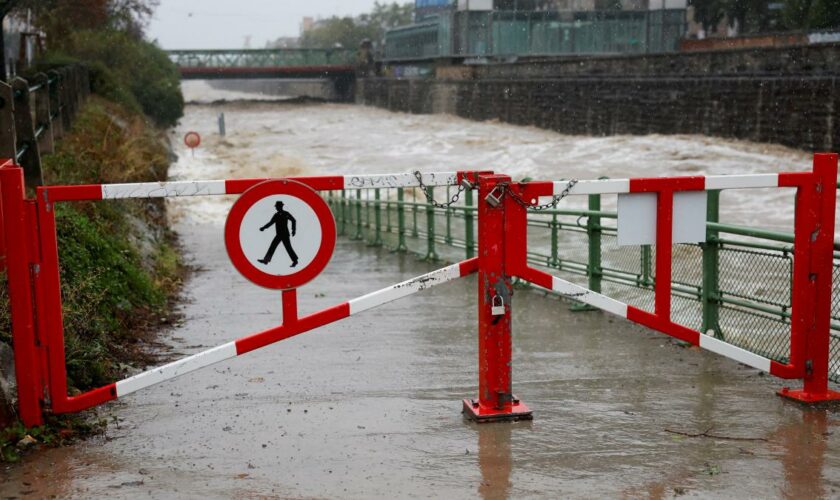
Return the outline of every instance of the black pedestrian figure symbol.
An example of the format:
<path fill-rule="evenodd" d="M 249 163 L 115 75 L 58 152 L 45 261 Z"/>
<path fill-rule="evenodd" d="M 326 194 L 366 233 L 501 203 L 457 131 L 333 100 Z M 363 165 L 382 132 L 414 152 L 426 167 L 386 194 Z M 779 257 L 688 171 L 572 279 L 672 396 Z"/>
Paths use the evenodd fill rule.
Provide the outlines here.
<path fill-rule="evenodd" d="M 274 205 L 277 211 L 266 225 L 260 228 L 261 232 L 273 225 L 276 227 L 276 236 L 272 241 L 264 258 L 257 261 L 265 265 L 270 263 L 279 244 L 283 243 L 285 249 L 292 262 L 291 267 L 295 267 L 298 263 L 298 257 L 291 245 L 288 224 L 291 221 L 291 237 L 295 236 L 296 232 L 296 220 L 291 214 L 283 209 L 284 203 L 279 201 Z"/>

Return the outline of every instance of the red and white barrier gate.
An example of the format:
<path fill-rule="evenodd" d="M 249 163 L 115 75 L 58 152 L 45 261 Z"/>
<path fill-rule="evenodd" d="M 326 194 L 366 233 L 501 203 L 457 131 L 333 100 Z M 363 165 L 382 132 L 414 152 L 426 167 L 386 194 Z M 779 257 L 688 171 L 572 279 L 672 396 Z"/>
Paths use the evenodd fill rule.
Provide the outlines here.
<path fill-rule="evenodd" d="M 511 362 L 511 278 L 518 277 L 547 289 L 574 296 L 579 301 L 785 379 L 804 379 L 804 389 L 779 393 L 804 403 L 840 399 L 827 385 L 837 154 L 816 155 L 813 172 L 749 175 L 606 180 L 570 182 L 511 182 L 510 177 L 483 172 L 423 174 L 423 186 L 468 184 L 479 191 L 479 256 L 303 317 L 298 317 L 296 287 L 315 276 L 320 269 L 310 272 L 301 255 L 303 270 L 274 280 L 248 268 L 246 242 L 235 252 L 230 250 L 238 226 L 227 229 L 227 243 L 233 262 L 247 278 L 271 288 L 282 289 L 283 324 L 74 397 L 67 396 L 67 387 L 54 205 L 61 202 L 134 198 L 242 194 L 243 208 L 232 210 L 231 217 L 238 224 L 247 219 L 249 207 L 266 196 L 289 196 L 279 184 L 301 184 L 315 191 L 374 188 L 419 187 L 422 183 L 412 174 L 314 177 L 279 180 L 253 179 L 242 180 L 38 187 L 35 199 L 25 199 L 22 170 L 10 161 L 0 164 L 0 188 L 13 325 L 13 336 L 21 418 L 27 427 L 42 424 L 44 412 L 61 413 L 77 412 L 178 376 L 260 348 L 478 271 L 479 398 L 464 401 L 464 414 L 477 421 L 531 418 L 531 410 L 512 395 Z M 778 363 L 671 321 L 671 267 L 672 223 L 675 193 L 716 189 L 771 188 L 796 187 L 796 210 L 791 343 L 789 364 Z M 656 193 L 656 265 L 655 312 L 649 313 L 528 266 L 526 207 L 536 205 L 541 197 L 557 196 L 568 189 L 568 195 Z M 331 219 L 323 227 L 321 245 L 329 244 Z M 310 262 L 322 262 L 319 251 Z"/>

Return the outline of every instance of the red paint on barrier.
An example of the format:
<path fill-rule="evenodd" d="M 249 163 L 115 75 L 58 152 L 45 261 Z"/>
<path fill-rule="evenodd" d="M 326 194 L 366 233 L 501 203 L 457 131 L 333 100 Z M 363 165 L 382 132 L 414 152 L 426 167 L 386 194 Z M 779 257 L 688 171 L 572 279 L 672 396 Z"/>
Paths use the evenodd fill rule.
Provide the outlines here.
<path fill-rule="evenodd" d="M 27 223 L 25 204 L 24 178 L 22 169 L 7 162 L 0 169 L 0 191 L 7 246 L 7 275 L 12 321 L 12 334 L 18 395 L 18 413 L 25 426 L 32 427 L 43 424 L 42 403 L 44 391 L 40 369 L 42 365 L 39 355 L 36 340 L 35 310 L 32 300 L 32 280 L 31 271 L 32 257 L 29 252 L 28 235 L 31 228 Z"/>
<path fill-rule="evenodd" d="M 53 203 L 67 201 L 91 201 L 102 200 L 102 186 L 98 184 L 96 185 L 56 186 L 38 188 L 38 196 L 48 203 Z"/>
<path fill-rule="evenodd" d="M 705 190 L 705 176 L 686 176 L 687 177 L 639 178 L 630 178 L 630 193 L 649 192 L 678 191 Z"/>

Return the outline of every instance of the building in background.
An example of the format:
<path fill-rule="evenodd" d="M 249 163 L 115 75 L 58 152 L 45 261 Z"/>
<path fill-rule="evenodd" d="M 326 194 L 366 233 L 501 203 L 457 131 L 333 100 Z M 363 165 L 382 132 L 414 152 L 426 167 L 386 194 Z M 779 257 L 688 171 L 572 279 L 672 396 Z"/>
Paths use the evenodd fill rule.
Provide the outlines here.
<path fill-rule="evenodd" d="M 489 58 L 534 57 L 564 55 L 607 54 L 633 54 L 677 51 L 686 28 L 687 0 L 416 0 L 415 24 L 391 29 L 386 33 L 385 62 L 416 61 L 449 58 L 480 62 Z"/>
<path fill-rule="evenodd" d="M 33 25 L 31 9 L 19 9 L 10 11 L 3 19 L 2 24 L 3 50 L 2 50 L 4 74 L 6 79 L 10 79 L 31 65 L 37 55 L 44 50 L 45 39 L 42 33 L 37 31 Z"/>

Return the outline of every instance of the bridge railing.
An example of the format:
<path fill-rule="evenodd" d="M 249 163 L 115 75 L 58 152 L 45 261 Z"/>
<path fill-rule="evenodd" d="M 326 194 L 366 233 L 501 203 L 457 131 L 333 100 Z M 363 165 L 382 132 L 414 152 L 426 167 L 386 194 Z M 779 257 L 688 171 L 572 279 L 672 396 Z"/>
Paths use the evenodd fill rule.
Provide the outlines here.
<path fill-rule="evenodd" d="M 708 195 L 707 236 L 705 243 L 677 245 L 674 250 L 672 285 L 674 297 L 674 321 L 701 332 L 712 332 L 720 339 L 782 363 L 788 362 L 793 278 L 793 234 L 718 223 L 719 191 L 710 191 Z M 648 308 L 654 305 L 655 267 L 655 246 L 619 247 L 617 241 L 616 212 L 601 210 L 601 195 L 590 195 L 588 209 L 558 209 L 529 213 L 529 264 L 553 271 L 592 290 L 621 298 L 641 308 Z M 456 260 L 476 256 L 476 225 L 477 209 L 471 191 L 447 208 L 438 208 L 429 203 L 421 189 L 371 189 L 348 193 L 330 193 L 327 198 L 335 215 L 339 235 L 396 251 L 413 253 L 424 259 Z M 835 243 L 834 251 L 829 376 L 833 382 L 840 383 L 840 293 L 840 244 Z M 434 199 L 449 200 L 457 188 L 432 188 Z"/>
<path fill-rule="evenodd" d="M 227 50 L 175 50 L 167 51 L 171 61 L 181 68 L 258 68 L 300 66 L 328 66 L 353 64 L 356 59 L 356 51 L 352 49 L 335 48 L 325 49 L 316 49 L 300 48 L 298 49 L 249 49 Z"/>
<path fill-rule="evenodd" d="M 65 134 L 82 105 L 90 93 L 89 71 L 83 66 L 67 66 L 34 75 L 27 80 L 18 76 L 7 83 L 0 81 L 0 145 L 0 157 L 13 158 L 24 170 L 27 188 L 43 185 L 41 155 L 52 153 L 54 149 L 54 142 Z"/>

